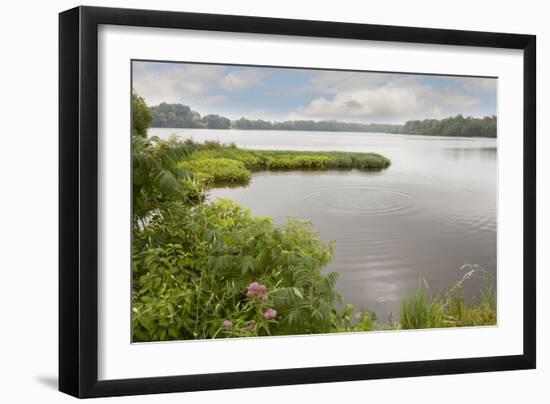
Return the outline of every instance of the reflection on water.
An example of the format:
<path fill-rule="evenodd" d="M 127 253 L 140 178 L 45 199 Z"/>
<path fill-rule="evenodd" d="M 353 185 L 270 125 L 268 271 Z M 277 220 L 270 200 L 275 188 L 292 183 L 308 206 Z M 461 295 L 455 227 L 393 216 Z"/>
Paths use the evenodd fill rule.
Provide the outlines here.
<path fill-rule="evenodd" d="M 382 172 L 370 173 L 357 171 L 287 172 L 262 172 L 255 174 L 247 187 L 214 189 L 209 199 L 230 198 L 251 209 L 253 214 L 271 216 L 279 223 L 291 216 L 310 220 L 325 240 L 335 240 L 335 257 L 328 270 L 340 272 L 338 287 L 347 302 L 355 304 L 357 308 L 375 309 L 383 319 L 396 309 L 404 296 L 416 288 L 420 277 L 424 277 L 434 292 L 447 288 L 461 277 L 460 268 L 464 263 L 479 264 L 496 277 L 496 199 L 497 193 L 496 139 L 450 138 L 381 134 L 317 132 L 268 132 L 173 129 L 152 129 L 150 133 L 164 137 L 175 132 L 185 137 L 192 136 L 196 141 L 211 140 L 236 143 L 240 147 L 263 149 L 363 151 L 381 153 L 392 160 L 392 165 Z M 478 280 L 466 284 L 466 295 L 477 294 L 480 284 Z"/>
<path fill-rule="evenodd" d="M 471 159 L 473 155 L 476 158 L 489 160 L 494 161 L 496 160 L 496 147 L 465 148 L 460 148 L 452 148 L 442 149 L 443 153 L 447 153 L 450 157 L 457 160 L 464 159 Z"/>

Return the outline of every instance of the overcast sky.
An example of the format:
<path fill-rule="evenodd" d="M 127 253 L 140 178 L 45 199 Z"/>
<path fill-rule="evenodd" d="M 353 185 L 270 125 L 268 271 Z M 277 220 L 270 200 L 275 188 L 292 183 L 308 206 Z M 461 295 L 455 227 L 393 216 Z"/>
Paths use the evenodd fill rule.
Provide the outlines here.
<path fill-rule="evenodd" d="M 496 79 L 360 72 L 213 65 L 178 63 L 133 62 L 133 88 L 151 106 L 162 102 L 186 104 L 202 115 L 213 113 L 223 115 L 233 119 L 244 117 L 252 119 L 281 120 L 312 119 L 370 123 L 402 123 L 411 119 L 441 118 L 458 114 L 479 117 L 496 114 Z"/>

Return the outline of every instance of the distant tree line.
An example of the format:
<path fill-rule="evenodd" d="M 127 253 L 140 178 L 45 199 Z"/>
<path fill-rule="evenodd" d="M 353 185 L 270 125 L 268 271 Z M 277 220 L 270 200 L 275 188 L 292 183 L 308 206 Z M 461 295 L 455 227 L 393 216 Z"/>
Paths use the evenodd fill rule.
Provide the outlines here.
<path fill-rule="evenodd" d="M 243 118 L 233 121 L 220 115 L 210 114 L 203 117 L 197 112 L 192 110 L 188 105 L 162 103 L 156 106 L 150 107 L 150 111 L 153 117 L 151 127 L 170 128 L 238 129 L 249 130 L 316 131 L 353 132 L 371 132 L 401 134 L 412 134 L 434 136 L 496 137 L 496 116 L 482 118 L 464 117 L 460 115 L 439 120 L 433 119 L 407 121 L 405 125 L 393 124 L 379 124 L 373 123 L 367 124 L 329 120 L 325 121 L 301 120 L 274 122 L 258 119 L 254 120 Z"/>
<path fill-rule="evenodd" d="M 229 129 L 231 126 L 231 121 L 225 117 L 213 114 L 202 117 L 198 112 L 194 111 L 188 106 L 180 104 L 172 104 L 163 103 L 149 108 L 153 116 L 153 121 L 150 127 L 184 128 L 196 128 L 219 129 Z"/>
<path fill-rule="evenodd" d="M 273 122 L 261 120 L 250 120 L 245 118 L 241 118 L 232 122 L 232 128 L 239 129 L 270 130 L 284 130 L 307 131 L 324 131 L 347 132 L 371 132 L 398 133 L 402 125 L 388 124 L 368 124 L 345 122 L 336 121 L 332 120 L 328 121 L 298 120 L 291 121 Z"/>
<path fill-rule="evenodd" d="M 488 117 L 481 118 L 465 117 L 461 115 L 460 115 L 439 120 L 435 119 L 431 119 L 407 121 L 400 133 L 433 136 L 449 136 L 472 137 L 491 137 L 495 138 L 497 135 L 497 118 L 495 115 Z"/>

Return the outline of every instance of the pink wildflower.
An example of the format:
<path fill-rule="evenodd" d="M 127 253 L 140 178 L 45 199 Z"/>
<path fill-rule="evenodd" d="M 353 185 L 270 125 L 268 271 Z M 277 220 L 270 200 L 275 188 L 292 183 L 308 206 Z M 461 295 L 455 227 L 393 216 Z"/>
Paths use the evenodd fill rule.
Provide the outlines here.
<path fill-rule="evenodd" d="M 268 320 L 276 317 L 277 315 L 277 311 L 271 308 L 270 308 L 263 314 L 264 318 Z"/>
<path fill-rule="evenodd" d="M 249 298 L 253 298 L 257 297 L 264 302 L 268 300 L 267 290 L 267 286 L 262 284 L 260 284 L 257 282 L 253 282 L 248 286 L 247 291 L 247 297 Z"/>
<path fill-rule="evenodd" d="M 246 327 L 246 328 L 248 331 L 252 331 L 253 330 L 255 325 L 254 321 L 250 322 Z"/>
<path fill-rule="evenodd" d="M 224 328 L 229 329 L 233 327 L 233 323 L 229 320 L 224 320 L 223 324 Z"/>

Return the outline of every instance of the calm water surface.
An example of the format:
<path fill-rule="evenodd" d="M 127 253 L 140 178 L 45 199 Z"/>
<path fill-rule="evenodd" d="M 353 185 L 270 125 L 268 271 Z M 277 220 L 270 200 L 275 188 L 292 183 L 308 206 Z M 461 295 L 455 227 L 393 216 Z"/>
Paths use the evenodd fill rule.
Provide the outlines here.
<path fill-rule="evenodd" d="M 215 189 L 210 192 L 210 199 L 229 198 L 250 209 L 254 215 L 271 216 L 281 224 L 291 216 L 310 220 L 325 241 L 335 240 L 335 258 L 326 270 L 340 272 L 338 286 L 346 302 L 354 304 L 358 309 L 375 309 L 383 321 L 397 309 L 403 297 L 415 289 L 421 277 L 427 280 L 433 293 L 447 288 L 463 275 L 459 268 L 466 263 L 477 264 L 496 277 L 496 241 L 497 156 L 495 139 L 432 137 L 367 133 L 303 132 L 166 129 L 149 129 L 149 134 L 164 137 L 173 134 L 192 138 L 196 141 L 215 140 L 222 142 L 235 142 L 237 146 L 256 149 L 346 151 L 377 152 L 391 159 L 392 165 L 382 172 L 370 173 L 355 171 L 287 172 L 263 172 L 255 174 L 248 187 Z M 466 286 L 467 298 L 478 293 L 482 280 L 473 279 Z"/>

